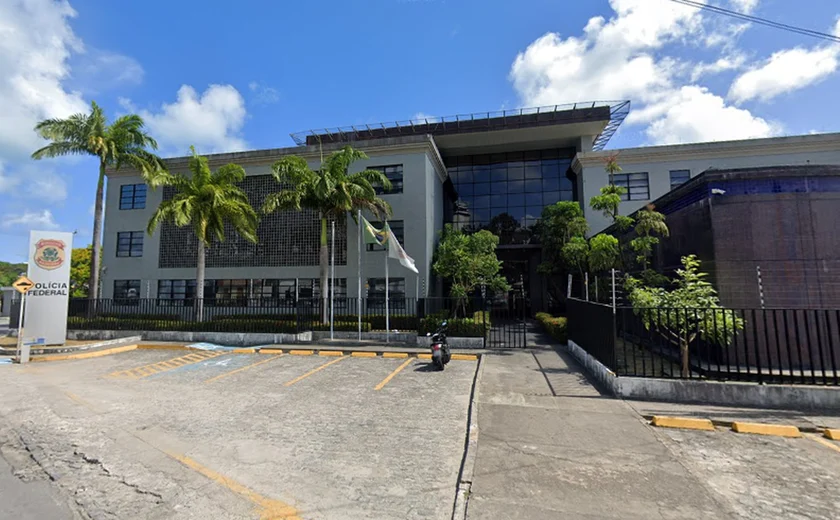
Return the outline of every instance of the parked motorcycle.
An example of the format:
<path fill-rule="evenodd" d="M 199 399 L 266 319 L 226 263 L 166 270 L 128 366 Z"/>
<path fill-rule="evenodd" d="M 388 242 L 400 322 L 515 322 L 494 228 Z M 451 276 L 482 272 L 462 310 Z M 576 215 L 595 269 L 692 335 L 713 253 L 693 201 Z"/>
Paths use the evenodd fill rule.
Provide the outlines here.
<path fill-rule="evenodd" d="M 427 336 L 431 336 L 431 351 L 433 365 L 440 370 L 444 370 L 445 365 L 448 364 L 451 359 L 451 354 L 449 344 L 448 346 L 446 335 L 447 321 L 443 321 L 441 325 L 435 333 L 427 333 Z"/>

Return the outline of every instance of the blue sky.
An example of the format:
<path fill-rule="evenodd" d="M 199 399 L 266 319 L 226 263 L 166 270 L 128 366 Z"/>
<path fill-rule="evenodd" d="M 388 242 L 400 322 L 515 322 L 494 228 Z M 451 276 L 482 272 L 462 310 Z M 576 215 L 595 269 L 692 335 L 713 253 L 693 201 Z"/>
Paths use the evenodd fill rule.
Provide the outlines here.
<path fill-rule="evenodd" d="M 590 0 L 583 2 L 536 0 L 373 0 L 302 2 L 245 1 L 109 2 L 102 0 L 0 0 L 0 260 L 24 261 L 28 229 L 78 230 L 77 245 L 89 244 L 97 162 L 80 158 L 34 162 L 27 155 L 41 144 L 31 127 L 41 118 L 69 116 L 96 99 L 112 116 L 131 111 L 144 115 L 165 156 L 184 154 L 191 143 L 203 152 L 291 146 L 290 131 L 446 115 L 580 101 L 630 99 L 635 109 L 609 147 L 620 147 L 837 131 L 835 96 L 839 86 L 840 46 L 702 12 L 664 0 Z M 839 6 L 832 0 L 712 0 L 714 4 L 826 32 L 838 32 Z"/>

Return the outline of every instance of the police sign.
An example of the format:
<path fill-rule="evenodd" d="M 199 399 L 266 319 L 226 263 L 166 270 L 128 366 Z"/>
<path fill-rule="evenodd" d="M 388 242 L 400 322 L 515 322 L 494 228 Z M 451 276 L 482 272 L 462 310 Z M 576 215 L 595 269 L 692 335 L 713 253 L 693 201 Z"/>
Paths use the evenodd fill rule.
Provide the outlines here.
<path fill-rule="evenodd" d="M 43 338 L 46 345 L 59 345 L 65 343 L 69 295 L 71 255 L 73 234 L 69 233 L 42 231 L 31 231 L 30 238 L 28 278 L 35 284 L 26 294 L 24 325 L 26 337 Z"/>

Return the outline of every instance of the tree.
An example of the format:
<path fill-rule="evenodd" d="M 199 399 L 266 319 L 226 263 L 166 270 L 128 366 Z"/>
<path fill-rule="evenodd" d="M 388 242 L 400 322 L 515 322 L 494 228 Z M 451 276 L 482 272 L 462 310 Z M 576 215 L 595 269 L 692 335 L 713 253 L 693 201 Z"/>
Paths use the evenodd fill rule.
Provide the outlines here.
<path fill-rule="evenodd" d="M 584 237 L 589 228 L 579 203 L 570 201 L 561 201 L 544 208 L 541 215 L 541 219 L 538 229 L 538 236 L 543 248 L 543 261 L 538 267 L 538 272 L 546 276 L 549 283 L 548 288 L 553 297 L 557 301 L 563 301 L 566 293 L 562 289 L 565 285 L 565 276 L 569 270 L 574 269 L 583 272 L 587 263 L 588 247 Z"/>
<path fill-rule="evenodd" d="M 71 256 L 70 291 L 70 297 L 89 297 L 89 289 L 91 264 L 92 246 L 89 245 L 83 248 L 73 248 Z M 101 258 L 101 249 L 100 251 L 100 260 Z"/>
<path fill-rule="evenodd" d="M 611 235 L 605 234 L 600 234 L 590 238 L 589 263 L 590 269 L 595 272 L 601 272 L 608 271 L 617 267 L 620 259 L 620 251 L 618 239 Z"/>
<path fill-rule="evenodd" d="M 330 218 L 336 219 L 345 218 L 349 211 L 355 221 L 355 210 L 367 210 L 380 219 L 390 217 L 392 213 L 390 205 L 376 194 L 374 186 L 380 186 L 387 191 L 391 189 L 391 183 L 381 171 L 367 170 L 349 175 L 348 170 L 353 162 L 369 157 L 363 152 L 346 145 L 342 150 L 333 153 L 321 161 L 321 167 L 316 172 L 310 169 L 305 159 L 294 155 L 283 157 L 272 166 L 272 176 L 284 187 L 280 191 L 269 195 L 265 200 L 262 210 L 265 214 L 280 210 L 295 210 L 310 209 L 318 212 L 321 224 L 320 241 L 320 283 L 322 299 L 322 318 L 326 322 L 328 306 L 327 279 L 329 260 L 327 223 Z"/>
<path fill-rule="evenodd" d="M 617 161 L 617 156 L 614 155 L 607 158 L 605 169 L 609 177 L 609 184 L 600 189 L 600 195 L 590 198 L 590 207 L 597 211 L 601 211 L 604 216 L 610 219 L 619 232 L 626 231 L 632 224 L 632 220 L 630 217 L 619 215 L 619 210 L 622 196 L 627 193 L 627 189 L 615 185 L 614 178 L 615 174 L 621 172 L 622 170 Z"/>
<path fill-rule="evenodd" d="M 70 155 L 85 155 L 98 157 L 99 163 L 99 173 L 95 201 L 93 233 L 93 250 L 101 250 L 101 234 L 103 215 L 105 170 L 110 166 L 117 170 L 126 165 L 136 168 L 146 180 L 164 168 L 160 159 L 149 151 L 157 149 L 157 142 L 144 131 L 144 123 L 141 117 L 131 114 L 120 117 L 109 125 L 103 111 L 96 103 L 92 101 L 90 114 L 75 114 L 66 119 L 49 119 L 39 122 L 35 127 L 36 133 L 52 142 L 31 154 L 34 159 L 51 158 Z M 99 255 L 92 257 L 89 286 L 91 299 L 96 298 L 98 294 L 100 267 Z"/>
<path fill-rule="evenodd" d="M 251 242 L 257 242 L 256 230 L 258 218 L 244 191 L 235 184 L 245 180 L 245 171 L 240 165 L 228 164 L 212 172 L 206 157 L 200 157 L 191 146 L 192 156 L 189 162 L 190 176 L 161 172 L 154 178 L 153 186 L 172 186 L 176 191 L 171 199 L 162 201 L 148 223 L 147 231 L 151 236 L 160 223 L 169 222 L 179 227 L 192 226 L 197 240 L 196 313 L 198 322 L 203 320 L 203 292 L 205 276 L 205 250 L 215 241 L 223 242 L 225 238 L 225 225 L 230 224 L 236 232 Z"/>
<path fill-rule="evenodd" d="M 479 288 L 483 286 L 494 291 L 509 291 L 510 287 L 504 277 L 499 274 L 502 264 L 496 256 L 496 248 L 499 242 L 499 238 L 485 229 L 471 234 L 465 234 L 448 223 L 444 228 L 435 255 L 435 260 L 432 267 L 435 273 L 450 281 L 452 285 L 450 295 L 459 300 L 459 308 L 466 311 L 466 299 Z"/>
<path fill-rule="evenodd" d="M 665 215 L 654 210 L 654 205 L 650 204 L 637 213 L 635 230 L 637 237 L 630 241 L 630 247 L 636 254 L 636 261 L 641 264 L 644 271 L 648 271 L 648 261 L 653 252 L 653 247 L 660 242 L 659 238 L 654 235 L 659 235 L 665 237 L 669 237 L 669 229 L 665 221 Z"/>
<path fill-rule="evenodd" d="M 640 316 L 647 330 L 653 331 L 680 348 L 682 377 L 688 377 L 690 372 L 690 345 L 698 337 L 726 348 L 731 343 L 738 331 L 744 329 L 744 320 L 721 306 L 716 291 L 709 282 L 705 281 L 707 274 L 699 271 L 700 262 L 694 254 L 682 258 L 683 269 L 677 269 L 678 278 L 674 282 L 675 288 L 669 291 L 660 287 L 649 287 L 633 277 L 626 277 L 625 286 L 629 300 L 636 315 Z"/>

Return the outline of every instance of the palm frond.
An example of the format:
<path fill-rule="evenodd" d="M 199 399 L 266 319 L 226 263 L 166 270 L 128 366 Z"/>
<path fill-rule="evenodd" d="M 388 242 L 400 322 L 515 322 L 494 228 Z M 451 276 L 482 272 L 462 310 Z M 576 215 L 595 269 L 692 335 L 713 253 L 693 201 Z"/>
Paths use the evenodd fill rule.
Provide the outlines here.
<path fill-rule="evenodd" d="M 349 167 L 354 161 L 369 158 L 363 151 L 355 149 L 348 145 L 338 151 L 334 152 L 328 156 L 322 168 L 335 176 L 342 175 L 346 175 Z"/>
<path fill-rule="evenodd" d="M 275 162 L 272 166 L 272 174 L 276 180 L 282 184 L 288 184 L 296 187 L 314 183 L 317 175 L 309 168 L 306 160 L 297 156 L 287 156 Z"/>
<path fill-rule="evenodd" d="M 265 200 L 261 209 L 262 213 L 267 214 L 280 210 L 295 210 L 299 211 L 303 209 L 301 192 L 294 190 L 283 190 L 268 195 Z"/>
<path fill-rule="evenodd" d="M 63 142 L 54 142 L 45 146 L 32 153 L 31 158 L 38 160 L 44 158 L 52 158 L 70 155 L 92 155 L 88 149 L 74 142 L 61 141 Z"/>
<path fill-rule="evenodd" d="M 213 182 L 220 184 L 232 184 L 241 182 L 245 179 L 246 175 L 245 169 L 236 164 L 231 163 L 220 167 L 213 175 Z"/>
<path fill-rule="evenodd" d="M 390 191 L 392 188 L 392 184 L 385 174 L 382 171 L 366 169 L 367 170 L 350 175 L 348 180 L 356 184 L 361 184 L 360 180 L 374 186 L 379 185 L 386 191 Z"/>

